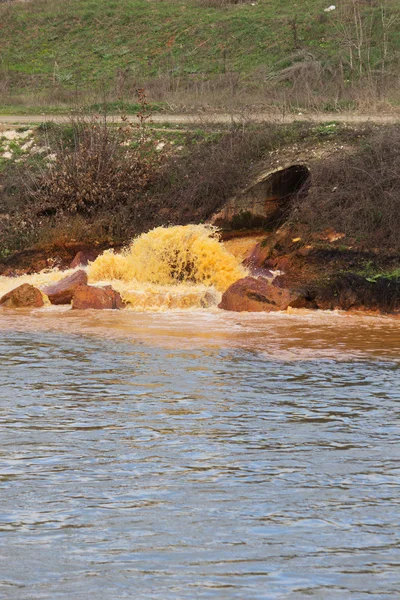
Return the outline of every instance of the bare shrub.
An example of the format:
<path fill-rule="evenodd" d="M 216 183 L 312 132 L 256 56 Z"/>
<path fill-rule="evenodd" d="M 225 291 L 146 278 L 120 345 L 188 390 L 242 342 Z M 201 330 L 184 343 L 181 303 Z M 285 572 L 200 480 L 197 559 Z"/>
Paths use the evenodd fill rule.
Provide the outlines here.
<path fill-rule="evenodd" d="M 204 128 L 188 133 L 185 147 L 179 152 L 153 153 L 154 141 L 147 141 L 151 136 L 150 129 L 134 148 L 122 145 L 126 134 L 101 122 L 78 118 L 61 128 L 54 125 L 46 130 L 45 137 L 49 146 L 55 149 L 56 159 L 53 165 L 35 174 L 31 166 L 21 166 L 20 180 L 30 178 L 28 198 L 22 191 L 22 183 L 17 186 L 21 197 L 16 217 L 28 232 L 39 241 L 54 239 L 95 240 L 110 244 L 125 242 L 134 236 L 158 225 L 197 223 L 204 221 L 223 205 L 226 200 L 247 182 L 258 162 L 268 151 L 303 135 L 295 126 L 283 127 L 272 124 L 262 126 L 244 123 L 219 131 Z M 16 205 L 13 197 L 10 202 Z"/>
<path fill-rule="evenodd" d="M 9 90 L 10 83 L 10 79 L 7 73 L 3 71 L 0 71 L 0 97 L 4 96 L 4 95 L 8 94 Z"/>
<path fill-rule="evenodd" d="M 136 146 L 131 145 L 125 127 L 111 127 L 105 118 L 91 117 L 72 117 L 68 127 L 63 136 L 56 140 L 57 147 L 52 157 L 53 161 L 31 182 L 30 196 L 35 202 L 37 214 L 46 215 L 78 214 L 89 215 L 105 209 L 115 209 L 126 204 L 144 190 L 155 173 L 158 158 L 146 140 L 141 135 Z"/>
<path fill-rule="evenodd" d="M 324 68 L 322 62 L 315 57 L 311 52 L 302 51 L 298 51 L 277 64 L 275 68 L 271 73 L 267 75 L 266 79 L 270 81 L 285 82 L 290 83 L 294 85 L 305 80 L 312 85 L 320 84 L 322 75 L 324 74 Z"/>
<path fill-rule="evenodd" d="M 346 234 L 368 248 L 400 248 L 400 126 L 392 126 L 370 136 L 358 151 L 352 153 L 342 152 L 318 163 L 312 168 L 312 182 L 307 199 L 298 202 L 291 216 L 294 221 L 305 226 L 310 232 L 319 231 L 327 227 L 331 227 Z"/>

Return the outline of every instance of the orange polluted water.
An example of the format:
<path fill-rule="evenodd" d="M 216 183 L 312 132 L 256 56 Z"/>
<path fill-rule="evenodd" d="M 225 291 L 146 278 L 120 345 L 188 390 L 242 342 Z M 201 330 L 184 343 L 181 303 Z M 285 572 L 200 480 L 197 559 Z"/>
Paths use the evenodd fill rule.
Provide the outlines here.
<path fill-rule="evenodd" d="M 393 356 L 400 352 L 400 321 L 389 317 L 373 317 L 317 311 L 293 310 L 285 313 L 263 314 L 230 313 L 217 309 L 221 294 L 230 284 L 247 274 L 241 263 L 244 253 L 248 252 L 248 242 L 233 240 L 225 245 L 219 242 L 216 229 L 203 225 L 190 225 L 155 229 L 135 239 L 124 252 L 117 254 L 110 250 L 105 252 L 87 267 L 89 284 L 100 285 L 111 284 L 123 297 L 128 304 L 128 310 L 120 311 L 80 312 L 70 311 L 70 306 L 55 307 L 47 303 L 43 309 L 14 311 L 0 308 L 0 323 L 3 330 L 55 330 L 70 333 L 135 340 L 148 344 L 166 347 L 234 347 L 259 351 L 272 358 L 294 360 L 298 359 L 354 357 L 383 354 Z M 40 288 L 59 280 L 72 272 L 52 270 L 16 278 L 0 277 L 0 296 L 23 283 L 30 283 Z"/>
<path fill-rule="evenodd" d="M 197 348 L 208 349 L 239 349 L 261 355 L 269 360 L 286 361 L 375 359 L 400 361 L 400 320 L 384 316 L 376 317 L 333 312 L 296 310 L 291 313 L 231 313 L 214 308 L 210 309 L 135 312 L 127 310 L 119 311 L 71 311 L 66 307 L 52 307 L 48 309 L 33 309 L 5 310 L 0 312 L 0 322 L 2 331 L 27 332 L 51 331 L 66 335 L 80 335 L 103 339 L 107 345 L 119 340 L 155 347 L 188 350 Z"/>
<path fill-rule="evenodd" d="M 240 265 L 240 258 L 230 253 L 218 239 L 214 228 L 203 225 L 187 225 L 189 226 L 159 227 L 136 238 L 125 252 L 116 254 L 111 250 L 105 252 L 88 267 L 89 282 L 110 282 L 119 292 L 133 310 L 155 310 L 177 308 L 197 308 L 217 305 L 221 294 L 233 283 L 247 274 L 246 270 Z"/>
<path fill-rule="evenodd" d="M 74 311 L 68 306 L 13 310 L 0 308 L 0 408 L 2 468 L 0 528 L 6 567 L 1 584 L 10 600 L 132 597 L 132 584 L 137 598 L 189 599 L 264 598 L 266 591 L 271 600 L 306 597 L 325 598 L 397 597 L 400 586 L 398 528 L 399 469 L 397 416 L 400 398 L 400 321 L 386 317 L 370 317 L 326 312 L 234 313 L 198 306 L 206 293 L 216 299 L 234 270 L 225 269 L 225 281 L 184 278 L 194 258 L 188 249 L 172 266 L 179 279 L 160 283 L 160 273 L 167 276 L 163 251 L 153 263 L 151 281 L 124 276 L 137 260 L 152 255 L 152 239 L 141 241 L 146 251 L 131 250 L 121 257 L 119 273 L 105 273 L 110 264 L 108 253 L 92 266 L 105 281 L 142 296 L 132 296 L 132 311 Z M 217 257 L 234 267 L 235 258 L 203 240 L 213 254 L 201 256 L 199 274 Z M 32 276 L 37 285 L 64 276 L 56 271 Z M 22 281 L 2 279 L 3 288 Z M 169 310 L 173 298 L 180 309 Z M 183 298 L 191 310 L 182 310 Z"/>

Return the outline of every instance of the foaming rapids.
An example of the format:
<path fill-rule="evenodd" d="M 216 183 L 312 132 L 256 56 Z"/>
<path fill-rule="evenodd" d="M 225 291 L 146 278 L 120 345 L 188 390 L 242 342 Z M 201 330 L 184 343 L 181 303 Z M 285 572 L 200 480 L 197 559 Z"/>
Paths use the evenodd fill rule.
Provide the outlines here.
<path fill-rule="evenodd" d="M 204 225 L 158 227 L 136 238 L 127 249 L 119 253 L 110 250 L 106 251 L 87 267 L 89 284 L 110 285 L 119 292 L 130 308 L 137 311 L 198 308 L 204 308 L 217 305 L 223 292 L 235 281 L 245 276 L 247 272 L 241 264 L 240 257 L 233 254 L 220 242 L 217 229 Z M 23 283 L 31 283 L 39 288 L 57 281 L 73 271 L 65 271 L 52 270 L 32 275 L 15 278 L 0 277 L 0 296 Z"/>

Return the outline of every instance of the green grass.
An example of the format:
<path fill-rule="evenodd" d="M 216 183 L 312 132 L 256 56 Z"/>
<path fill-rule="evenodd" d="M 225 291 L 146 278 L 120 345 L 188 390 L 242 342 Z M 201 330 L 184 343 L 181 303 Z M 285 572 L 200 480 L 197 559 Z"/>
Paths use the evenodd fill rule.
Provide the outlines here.
<path fill-rule="evenodd" d="M 240 73 L 245 85 L 247 80 L 264 82 L 265 73 L 290 65 L 295 43 L 291 22 L 296 21 L 297 45 L 303 51 L 312 53 L 323 63 L 338 62 L 341 48 L 332 20 L 334 15 L 323 13 L 327 5 L 326 0 L 302 0 L 301 4 L 288 0 L 259 0 L 254 4 L 239 4 L 217 9 L 203 7 L 194 0 L 82 0 L 32 0 L 27 3 L 7 3 L 0 6 L 1 40 L 0 76 L 7 80 L 10 92 L 18 95 L 53 90 L 55 95 L 69 89 L 71 96 L 64 99 L 67 106 L 89 89 L 113 91 L 114 96 L 134 94 L 135 83 L 145 79 L 168 77 L 176 81 L 210 78 L 232 72 Z M 399 23 L 391 36 L 391 52 L 400 49 Z M 373 41 L 371 55 L 377 66 L 379 62 L 379 44 Z M 378 11 L 374 31 L 379 35 Z M 364 9 L 369 16 L 374 9 L 367 5 Z M 396 0 L 388 0 L 389 4 L 396 10 Z M 45 112 L 58 112 L 54 106 Z"/>
<path fill-rule="evenodd" d="M 375 283 L 380 279 L 400 279 L 400 267 L 394 267 L 388 270 L 377 269 L 373 264 L 368 264 L 365 269 L 364 269 L 356 274 L 360 275 L 365 278 L 368 282 Z"/>
<path fill-rule="evenodd" d="M 200 8 L 194 2 L 175 0 L 162 1 L 122 0 L 111 2 L 104 0 L 73 0 L 61 3 L 57 0 L 34 0 L 28 4 L 12 5 L 2 9 L 2 57 L 10 72 L 26 76 L 36 75 L 44 81 L 54 80 L 64 83 L 72 84 L 112 77 L 120 70 L 129 69 L 132 73 L 144 76 L 156 76 L 161 71 L 171 71 L 184 74 L 221 72 L 226 67 L 245 73 L 259 66 L 269 65 L 293 50 L 292 35 L 287 21 L 294 16 L 293 2 L 289 0 L 260 1 L 254 6 L 243 4 L 224 9 Z M 303 0 L 299 17 L 299 27 L 311 47 L 323 42 L 326 28 L 317 21 L 326 4 L 325 0 Z"/>
<path fill-rule="evenodd" d="M 136 115 L 141 109 L 140 104 L 133 102 L 113 101 L 115 102 L 107 102 L 103 103 L 99 102 L 88 104 L 79 105 L 79 107 L 70 106 L 65 104 L 55 105 L 32 104 L 28 105 L 8 104 L 0 104 L 0 115 L 24 115 L 24 116 L 45 114 L 48 115 L 63 115 L 67 112 L 76 110 L 80 112 L 96 113 Z M 163 112 L 166 108 L 165 103 L 159 103 L 152 102 L 148 104 L 147 109 L 150 112 Z"/>
<path fill-rule="evenodd" d="M 10 104 L 0 104 L 0 115 L 23 115 L 25 116 L 42 114 L 44 112 L 49 115 L 56 115 L 65 113 L 66 107 L 60 106 L 53 106 L 49 105 L 44 107 L 43 105 L 35 105 L 35 104 L 26 106 L 17 104 Z"/>

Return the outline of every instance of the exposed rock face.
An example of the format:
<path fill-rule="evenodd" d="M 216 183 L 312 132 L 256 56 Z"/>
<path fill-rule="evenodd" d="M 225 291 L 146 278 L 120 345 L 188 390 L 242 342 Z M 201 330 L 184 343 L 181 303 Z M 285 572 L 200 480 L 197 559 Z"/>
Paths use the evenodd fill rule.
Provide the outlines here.
<path fill-rule="evenodd" d="M 48 296 L 51 303 L 56 305 L 65 304 L 69 304 L 72 300 L 75 291 L 81 284 L 87 284 L 87 276 L 86 271 L 80 270 L 52 285 L 43 288 L 43 292 Z"/>
<path fill-rule="evenodd" d="M 232 311 L 267 312 L 286 310 L 290 306 L 296 308 L 302 308 L 307 306 L 307 299 L 299 292 L 294 293 L 287 289 L 281 288 L 269 283 L 263 278 L 246 277 L 236 282 L 226 290 L 219 305 L 219 308 Z"/>
<path fill-rule="evenodd" d="M 106 309 L 119 309 L 124 308 L 125 305 L 119 293 L 110 286 L 106 286 L 102 288 L 96 287 L 94 286 L 82 285 L 77 287 L 74 293 L 72 304 L 72 309 L 95 309 L 99 310 Z"/>
<path fill-rule="evenodd" d="M 10 308 L 37 307 L 42 307 L 44 304 L 43 298 L 40 290 L 31 285 L 26 283 L 5 294 L 0 300 L 0 305 Z"/>
<path fill-rule="evenodd" d="M 301 238 L 295 237 L 294 232 L 291 227 L 285 224 L 277 230 L 266 235 L 265 239 L 256 244 L 247 258 L 245 259 L 244 264 L 252 271 L 258 268 L 277 269 L 286 271 L 291 265 L 293 257 L 297 256 L 300 248 L 303 248 L 301 244 Z M 307 255 L 310 253 L 308 249 Z"/>

